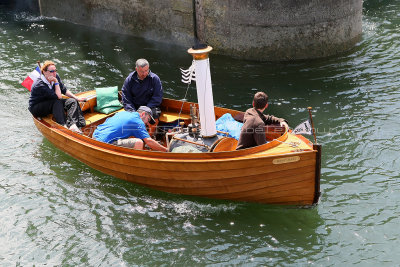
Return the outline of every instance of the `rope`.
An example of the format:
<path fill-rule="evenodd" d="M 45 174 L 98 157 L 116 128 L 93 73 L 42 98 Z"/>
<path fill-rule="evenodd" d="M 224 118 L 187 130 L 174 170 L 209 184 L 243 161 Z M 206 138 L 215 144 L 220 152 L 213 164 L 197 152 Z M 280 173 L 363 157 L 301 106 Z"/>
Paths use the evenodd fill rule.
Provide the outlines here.
<path fill-rule="evenodd" d="M 295 142 L 291 141 L 293 142 L 288 142 L 288 143 L 284 141 L 281 141 L 277 139 L 274 139 L 274 140 L 283 144 L 286 144 L 292 147 L 292 148 L 296 148 L 302 143 L 298 142 Z"/>
<path fill-rule="evenodd" d="M 190 86 L 190 83 L 189 83 L 186 90 L 184 98 L 183 98 L 181 107 L 178 117 L 178 122 L 179 124 L 181 114 L 183 109 L 183 106 L 186 101 L 187 94 Z"/>
<path fill-rule="evenodd" d="M 194 67 L 195 61 L 193 60 L 191 65 L 188 70 L 184 70 L 181 69 L 182 76 L 183 78 L 182 82 L 186 83 L 185 79 L 184 74 L 186 71 L 189 71 L 188 76 L 187 84 L 188 84 L 185 94 L 184 99 L 183 97 L 181 108 L 178 117 L 178 122 L 179 124 L 181 114 L 183 109 L 184 103 L 186 102 L 187 96 L 188 91 L 192 80 L 193 75 L 195 72 Z M 191 73 L 190 71 L 191 69 Z"/>

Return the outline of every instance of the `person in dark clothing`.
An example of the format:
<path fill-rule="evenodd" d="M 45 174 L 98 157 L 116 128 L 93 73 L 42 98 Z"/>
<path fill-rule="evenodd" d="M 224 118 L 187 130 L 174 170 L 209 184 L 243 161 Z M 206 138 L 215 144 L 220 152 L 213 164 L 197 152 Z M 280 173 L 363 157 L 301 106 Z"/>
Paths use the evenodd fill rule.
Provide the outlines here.
<path fill-rule="evenodd" d="M 136 66 L 135 71 L 129 74 L 124 83 L 122 89 L 122 99 L 123 105 L 125 110 L 134 112 L 141 106 L 146 106 L 152 109 L 153 115 L 156 120 L 159 116 L 159 109 L 157 109 L 160 105 L 162 101 L 163 95 L 163 90 L 161 81 L 159 77 L 155 74 L 150 71 L 148 61 L 145 59 L 138 59 L 136 62 Z"/>
<path fill-rule="evenodd" d="M 266 115 L 262 114 L 264 110 L 268 107 L 268 95 L 263 92 L 258 92 L 254 95 L 253 104 L 253 108 L 248 109 L 245 113 L 244 118 L 244 123 L 242 127 L 237 147 L 236 150 L 248 148 L 264 144 L 266 143 L 265 126 L 268 125 L 277 124 L 287 129 L 289 128 L 286 120 L 284 119 L 275 117 L 271 115 Z"/>
<path fill-rule="evenodd" d="M 51 61 L 45 61 L 41 68 L 41 76 L 33 83 L 28 108 L 32 115 L 38 117 L 43 117 L 52 114 L 56 122 L 76 132 L 81 133 L 80 127 L 86 126 L 86 123 L 79 105 L 78 101 L 84 101 L 87 99 L 77 97 L 66 88 L 57 72 L 55 63 Z M 69 97 L 68 99 L 63 99 L 62 95 L 65 95 Z"/>

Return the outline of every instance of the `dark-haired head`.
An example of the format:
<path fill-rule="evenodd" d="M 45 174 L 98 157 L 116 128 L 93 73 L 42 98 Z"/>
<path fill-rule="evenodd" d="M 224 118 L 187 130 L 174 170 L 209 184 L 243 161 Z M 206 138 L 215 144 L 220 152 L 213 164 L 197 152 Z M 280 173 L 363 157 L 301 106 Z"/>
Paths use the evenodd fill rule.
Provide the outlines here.
<path fill-rule="evenodd" d="M 268 95 L 266 93 L 262 92 L 258 92 L 254 95 L 253 102 L 254 108 L 259 109 L 264 109 L 268 103 Z"/>

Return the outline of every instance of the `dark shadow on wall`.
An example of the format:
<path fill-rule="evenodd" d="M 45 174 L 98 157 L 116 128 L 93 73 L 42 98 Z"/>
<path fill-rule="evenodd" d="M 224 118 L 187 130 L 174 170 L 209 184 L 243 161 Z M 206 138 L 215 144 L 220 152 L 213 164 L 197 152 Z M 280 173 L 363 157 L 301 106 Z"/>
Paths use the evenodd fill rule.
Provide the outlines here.
<path fill-rule="evenodd" d="M 3 8 L 3 7 L 7 8 L 12 9 L 17 12 L 28 12 L 34 14 L 40 14 L 39 4 L 39 0 L 0 0 L 0 7 Z"/>

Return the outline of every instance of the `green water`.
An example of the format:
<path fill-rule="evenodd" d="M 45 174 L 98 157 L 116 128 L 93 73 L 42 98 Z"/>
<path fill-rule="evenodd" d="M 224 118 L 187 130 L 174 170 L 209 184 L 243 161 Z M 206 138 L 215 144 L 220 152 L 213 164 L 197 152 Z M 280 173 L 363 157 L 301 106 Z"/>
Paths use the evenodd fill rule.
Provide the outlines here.
<path fill-rule="evenodd" d="M 162 193 L 122 181 L 94 170 L 58 150 L 38 132 L 27 109 L 29 92 L 19 84 L 35 66 L 37 60 L 52 59 L 69 89 L 74 92 L 115 85 L 121 88 L 124 79 L 132 69 L 136 58 L 143 57 L 150 61 L 152 70 L 162 78 L 166 98 L 183 98 L 187 87 L 180 82 L 179 67 L 188 68 L 193 58 L 182 48 L 88 28 L 49 18 L 42 18 L 0 7 L 0 148 L 0 266 L 261 266 L 397 266 L 400 262 L 400 177 L 399 173 L 400 103 L 399 81 L 400 65 L 400 1 L 364 1 L 363 37 L 353 50 L 339 56 L 311 61 L 291 63 L 263 63 L 240 60 L 211 54 L 210 60 L 215 105 L 242 110 L 248 109 L 254 91 L 265 90 L 270 96 L 269 114 L 287 118 L 292 128 L 308 118 L 307 107 L 312 106 L 319 141 L 323 146 L 321 187 L 322 193 L 320 204 L 313 210 L 203 199 Z M 191 86 L 188 99 L 196 102 L 196 90 Z"/>

